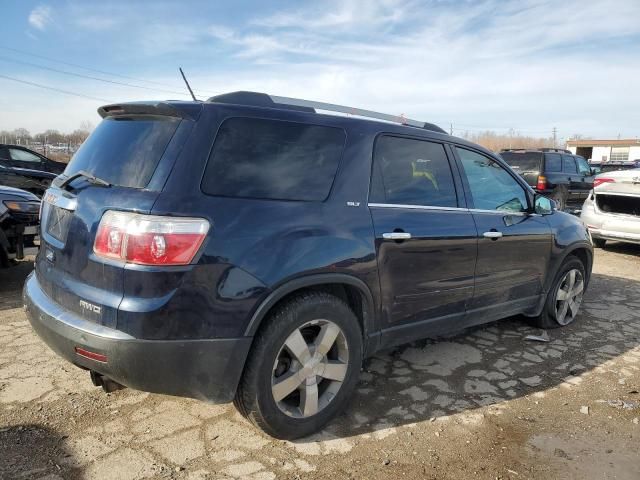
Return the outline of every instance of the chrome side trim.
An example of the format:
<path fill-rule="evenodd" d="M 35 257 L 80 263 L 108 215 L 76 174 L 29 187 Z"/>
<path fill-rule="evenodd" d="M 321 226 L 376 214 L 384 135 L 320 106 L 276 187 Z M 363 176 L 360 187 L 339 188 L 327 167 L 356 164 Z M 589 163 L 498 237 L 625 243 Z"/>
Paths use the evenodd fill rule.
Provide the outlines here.
<path fill-rule="evenodd" d="M 525 216 L 530 215 L 526 212 L 515 212 L 503 210 L 496 210 L 476 209 L 469 209 L 470 212 L 477 213 L 482 213 L 498 215 L 507 216 Z"/>
<path fill-rule="evenodd" d="M 497 210 L 472 209 L 457 207 L 422 206 L 420 205 L 394 204 L 378 203 L 368 203 L 368 207 L 385 208 L 394 208 L 411 209 L 435 211 L 459 211 L 475 213 L 482 213 L 506 216 L 527 216 L 531 214 L 524 212 L 516 212 Z"/>
<path fill-rule="evenodd" d="M 466 208 L 454 207 L 423 206 L 419 205 L 392 204 L 380 203 L 368 203 L 368 207 L 385 208 L 395 208 L 412 209 L 425 210 L 448 211 L 460 211 L 469 212 L 470 210 Z"/>

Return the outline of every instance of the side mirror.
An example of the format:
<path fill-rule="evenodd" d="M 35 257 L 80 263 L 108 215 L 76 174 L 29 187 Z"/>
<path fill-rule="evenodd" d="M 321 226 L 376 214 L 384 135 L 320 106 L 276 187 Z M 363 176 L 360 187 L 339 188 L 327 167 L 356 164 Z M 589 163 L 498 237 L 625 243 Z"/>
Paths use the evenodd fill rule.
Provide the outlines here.
<path fill-rule="evenodd" d="M 557 208 L 557 207 L 554 201 L 546 197 L 539 194 L 536 194 L 534 198 L 534 210 L 536 214 L 543 215 L 548 215 L 553 213 Z"/>

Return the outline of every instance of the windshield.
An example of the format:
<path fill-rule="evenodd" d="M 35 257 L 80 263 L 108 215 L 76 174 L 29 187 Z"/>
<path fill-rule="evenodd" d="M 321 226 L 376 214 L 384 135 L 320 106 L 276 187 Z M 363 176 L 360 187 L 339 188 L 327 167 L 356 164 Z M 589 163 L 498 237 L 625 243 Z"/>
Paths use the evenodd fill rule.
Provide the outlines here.
<path fill-rule="evenodd" d="M 127 117 L 123 118 L 111 117 L 106 118 L 87 139 L 76 153 L 64 172 L 68 177 L 81 170 L 85 171 L 113 185 L 137 188 L 144 188 L 149 182 L 169 142 L 173 136 L 180 121 L 172 117 Z"/>
<path fill-rule="evenodd" d="M 521 172 L 540 171 L 540 164 L 542 157 L 542 152 L 503 152 L 499 155 L 515 170 Z"/>

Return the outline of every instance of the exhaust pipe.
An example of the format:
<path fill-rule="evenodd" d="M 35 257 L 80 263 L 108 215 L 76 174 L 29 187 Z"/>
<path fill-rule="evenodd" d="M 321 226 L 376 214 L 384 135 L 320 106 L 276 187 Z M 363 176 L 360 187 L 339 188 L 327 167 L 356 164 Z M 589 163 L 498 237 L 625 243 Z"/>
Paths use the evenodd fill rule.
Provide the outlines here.
<path fill-rule="evenodd" d="M 94 386 L 101 387 L 105 393 L 109 393 L 126 388 L 126 387 L 103 375 L 99 373 L 94 371 L 90 371 L 90 377 L 92 382 Z"/>

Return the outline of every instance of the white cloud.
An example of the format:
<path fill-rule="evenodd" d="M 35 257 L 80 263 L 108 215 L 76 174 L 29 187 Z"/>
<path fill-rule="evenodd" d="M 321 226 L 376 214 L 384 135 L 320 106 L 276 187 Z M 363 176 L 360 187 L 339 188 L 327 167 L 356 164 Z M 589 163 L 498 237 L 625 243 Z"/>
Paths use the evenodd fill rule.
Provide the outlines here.
<path fill-rule="evenodd" d="M 30 12 L 28 19 L 29 24 L 35 29 L 43 31 L 52 21 L 52 10 L 50 6 L 46 5 L 39 5 Z"/>
<path fill-rule="evenodd" d="M 608 2 L 529 0 L 510 2 L 491 0 L 471 2 L 376 0 L 330 0 L 320 3 L 308 3 L 289 11 L 250 15 L 241 21 L 221 21 L 211 25 L 206 17 L 178 18 L 168 24 L 166 11 L 154 13 L 136 4 L 102 7 L 84 5 L 66 19 L 73 26 L 82 18 L 118 18 L 112 28 L 122 30 L 126 35 L 108 34 L 109 53 L 118 52 L 120 62 L 152 69 L 146 76 L 153 81 L 175 84 L 174 65 L 185 65 L 193 89 L 213 94 L 243 89 L 351 105 L 448 125 L 452 121 L 458 134 L 467 129 L 515 129 L 526 133 L 548 135 L 554 125 L 566 135 L 578 132 L 588 135 L 639 135 L 640 96 L 636 94 L 640 68 L 633 55 L 640 49 L 640 1 L 620 0 L 613 9 Z M 148 98 L 143 90 L 117 88 L 107 93 L 100 87 L 101 96 L 118 101 Z M 88 82 L 77 90 L 90 95 L 101 86 Z M 170 78 L 159 78 L 152 72 L 162 72 Z M 164 96 L 150 92 L 151 97 Z"/>

